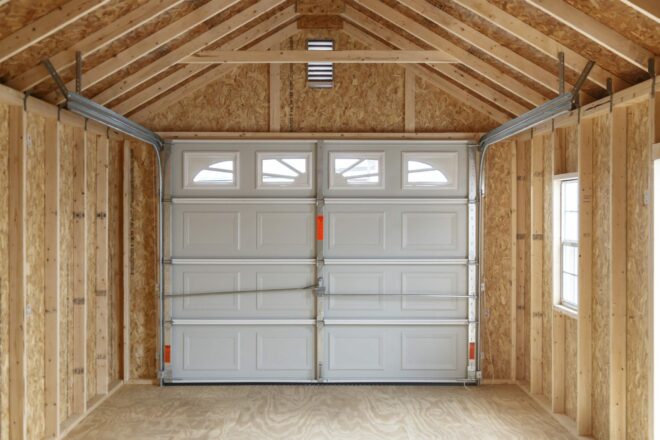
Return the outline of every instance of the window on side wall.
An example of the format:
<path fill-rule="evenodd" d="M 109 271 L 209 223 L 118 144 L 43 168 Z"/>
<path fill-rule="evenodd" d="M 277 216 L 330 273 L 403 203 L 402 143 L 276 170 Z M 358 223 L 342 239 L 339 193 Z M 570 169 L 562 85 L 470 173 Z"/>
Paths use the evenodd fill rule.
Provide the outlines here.
<path fill-rule="evenodd" d="M 554 207 L 554 276 L 555 304 L 573 310 L 577 310 L 579 302 L 579 270 L 579 186 L 576 174 L 571 173 L 556 176 L 553 189 Z"/>

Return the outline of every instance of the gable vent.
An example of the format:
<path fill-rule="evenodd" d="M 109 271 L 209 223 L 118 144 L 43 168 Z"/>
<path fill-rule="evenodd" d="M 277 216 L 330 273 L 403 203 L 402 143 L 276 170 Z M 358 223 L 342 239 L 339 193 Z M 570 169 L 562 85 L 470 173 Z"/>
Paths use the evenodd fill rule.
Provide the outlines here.
<path fill-rule="evenodd" d="M 329 62 L 312 62 L 307 64 L 307 83 L 310 88 L 332 88 L 333 84 L 334 72 L 333 63 Z M 330 51 L 334 50 L 334 40 L 307 40 L 307 50 L 314 51 Z"/>

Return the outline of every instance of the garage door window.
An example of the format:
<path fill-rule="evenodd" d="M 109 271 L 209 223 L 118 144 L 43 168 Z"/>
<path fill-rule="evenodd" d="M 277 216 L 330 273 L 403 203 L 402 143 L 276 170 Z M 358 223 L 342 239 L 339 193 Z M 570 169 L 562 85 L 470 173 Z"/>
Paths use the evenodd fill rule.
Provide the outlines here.
<path fill-rule="evenodd" d="M 184 155 L 184 188 L 212 188 L 223 187 L 238 188 L 237 169 L 238 153 L 226 153 L 186 152 Z"/>
<path fill-rule="evenodd" d="M 258 173 L 258 187 L 266 189 L 269 188 L 280 188 L 285 187 L 293 189 L 310 189 L 312 180 L 310 163 L 311 161 L 311 153 L 257 153 Z"/>
<path fill-rule="evenodd" d="M 384 153 L 333 153 L 330 153 L 330 189 L 363 188 L 383 189 L 383 165 Z"/>
<path fill-rule="evenodd" d="M 453 189 L 457 188 L 458 161 L 458 157 L 456 153 L 403 153 L 403 163 L 404 189 L 444 188 Z"/>

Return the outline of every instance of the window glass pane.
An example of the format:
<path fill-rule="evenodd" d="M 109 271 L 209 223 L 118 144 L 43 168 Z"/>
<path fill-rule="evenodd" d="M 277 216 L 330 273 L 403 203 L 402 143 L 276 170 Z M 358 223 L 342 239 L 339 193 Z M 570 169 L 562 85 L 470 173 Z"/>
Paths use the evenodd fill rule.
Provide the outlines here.
<path fill-rule="evenodd" d="M 330 152 L 330 188 L 370 187 L 382 187 L 383 179 L 383 170 L 382 166 L 384 153 L 350 153 Z"/>
<path fill-rule="evenodd" d="M 562 265 L 562 271 L 568 273 L 575 275 L 579 274 L 578 273 L 578 248 L 571 246 L 563 246 Z"/>
<path fill-rule="evenodd" d="M 201 182 L 210 183 L 233 183 L 233 172 L 229 171 L 202 170 L 196 174 L 193 180 L 196 183 L 203 183 Z"/>
<path fill-rule="evenodd" d="M 563 196 L 564 200 L 565 210 L 577 212 L 578 210 L 578 184 L 577 180 L 568 180 L 563 182 L 563 186 L 564 192 Z"/>
<path fill-rule="evenodd" d="M 207 189 L 212 188 L 223 187 L 236 188 L 238 180 L 237 171 L 238 152 L 193 152 L 187 151 L 183 153 L 184 155 L 184 188 L 203 188 Z"/>
<path fill-rule="evenodd" d="M 457 188 L 458 164 L 458 154 L 454 152 L 403 152 L 403 175 L 404 180 L 403 184 L 404 188 L 412 188 L 416 189 L 433 188 L 453 189 Z"/>
<path fill-rule="evenodd" d="M 298 189 L 311 189 L 311 176 L 307 171 L 309 168 L 308 162 L 311 161 L 311 153 L 304 152 L 300 153 L 257 153 L 258 169 L 258 188 L 283 187 Z"/>
<path fill-rule="evenodd" d="M 564 217 L 563 234 L 562 241 L 578 242 L 578 232 L 579 220 L 577 212 L 565 212 Z"/>

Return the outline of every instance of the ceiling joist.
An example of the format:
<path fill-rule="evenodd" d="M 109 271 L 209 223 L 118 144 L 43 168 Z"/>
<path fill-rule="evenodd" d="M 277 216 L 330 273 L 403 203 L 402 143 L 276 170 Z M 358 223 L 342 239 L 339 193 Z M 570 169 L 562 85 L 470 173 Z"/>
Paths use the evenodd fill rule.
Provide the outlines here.
<path fill-rule="evenodd" d="M 0 43 L 0 63 L 55 33 L 78 19 L 91 12 L 108 3 L 111 0 L 72 0 L 58 8 L 3 39 Z"/>
<path fill-rule="evenodd" d="M 58 72 L 73 65 L 75 61 L 76 52 L 80 51 L 83 58 L 105 47 L 123 36 L 136 29 L 155 17 L 182 3 L 185 0 L 152 0 L 121 17 L 109 25 L 89 35 L 81 41 L 49 58 L 51 63 Z M 25 91 L 49 78 L 49 74 L 42 65 L 38 65 L 26 72 L 9 80 L 7 84 L 16 90 Z"/>
<path fill-rule="evenodd" d="M 620 0 L 625 4 L 640 13 L 660 24 L 660 3 L 656 0 Z"/>
<path fill-rule="evenodd" d="M 279 51 L 204 51 L 192 56 L 187 57 L 180 61 L 181 63 L 212 64 L 222 64 L 226 63 L 241 64 L 251 64 L 268 63 L 272 64 L 295 63 L 325 62 L 338 63 L 367 64 L 399 64 L 422 63 L 456 63 L 457 59 L 441 51 L 364 50 L 309 51 L 305 50 L 281 50 Z"/>
<path fill-rule="evenodd" d="M 189 78 L 199 73 L 208 68 L 206 65 L 188 65 L 183 68 L 178 70 L 137 93 L 111 108 L 121 114 L 125 114 L 149 102 L 156 97 L 170 90 Z M 219 49 L 226 50 L 234 50 L 241 49 L 266 35 L 274 29 L 277 29 L 296 18 L 297 16 L 292 6 L 270 17 L 238 35 L 222 45 Z M 271 45 L 265 45 L 266 49 Z M 295 34 L 295 23 L 293 27 Z"/>

